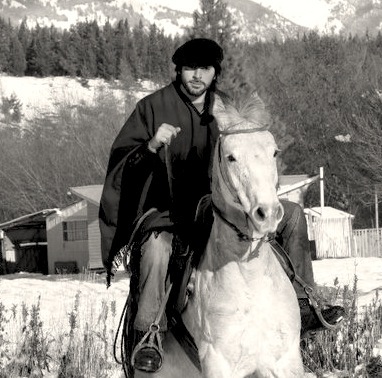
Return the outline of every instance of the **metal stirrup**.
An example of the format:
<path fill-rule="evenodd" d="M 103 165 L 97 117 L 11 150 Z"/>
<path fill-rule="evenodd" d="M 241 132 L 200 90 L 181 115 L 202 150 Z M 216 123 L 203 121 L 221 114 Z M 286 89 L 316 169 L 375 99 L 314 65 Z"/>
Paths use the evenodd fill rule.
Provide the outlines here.
<path fill-rule="evenodd" d="M 150 326 L 148 330 L 140 341 L 135 347 L 132 353 L 131 360 L 131 364 L 134 368 L 134 363 L 136 354 L 141 350 L 145 348 L 152 348 L 156 350 L 160 358 L 160 368 L 163 362 L 163 348 L 161 339 L 159 334 L 160 328 L 159 324 L 161 320 L 165 310 L 173 284 L 171 282 L 166 292 L 156 317 L 154 321 Z"/>

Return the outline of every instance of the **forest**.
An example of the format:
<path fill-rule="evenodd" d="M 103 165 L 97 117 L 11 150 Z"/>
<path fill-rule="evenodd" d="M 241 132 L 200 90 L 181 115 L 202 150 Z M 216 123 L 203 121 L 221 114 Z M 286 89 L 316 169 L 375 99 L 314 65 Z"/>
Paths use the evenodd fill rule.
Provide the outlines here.
<path fill-rule="evenodd" d="M 237 102 L 256 91 L 265 102 L 272 116 L 271 128 L 281 149 L 279 168 L 281 174 L 318 174 L 319 167 L 325 167 L 325 204 L 355 214 L 354 228 L 375 227 L 374 200 L 382 197 L 382 34 L 370 35 L 367 31 L 362 35 L 322 35 L 314 31 L 283 40 L 264 41 L 260 40 L 244 41 L 237 38 L 238 27 L 227 10 L 227 5 L 222 1 L 203 0 L 200 12 L 194 11 L 194 24 L 181 36 L 168 36 L 154 24 L 147 28 L 141 23 L 132 26 L 125 20 L 100 26 L 96 21 L 79 22 L 67 30 L 58 30 L 53 26 L 28 28 L 26 19 L 19 25 L 11 25 L 7 20 L 0 18 L 0 72 L 5 75 L 46 77 L 51 76 L 78 77 L 85 86 L 88 78 L 101 78 L 115 84 L 116 79 L 128 89 L 138 80 L 147 79 L 164 86 L 175 76 L 171 59 L 174 49 L 188 37 L 201 36 L 213 38 L 222 45 L 225 55 L 219 87 Z M 110 94 L 100 94 L 98 102 L 91 108 L 77 103 L 75 113 L 68 104 L 61 104 L 58 115 L 36 118 L 27 131 L 17 127 L 23 115 L 17 98 L 0 97 L 0 135 L 2 146 L 0 157 L 0 221 L 49 207 L 62 207 L 74 200 L 67 196 L 67 187 L 103 183 L 110 146 L 116 134 L 135 105 L 133 98 L 127 96 L 125 113 L 119 110 Z M 319 206 L 319 184 L 313 184 L 307 193 L 306 206 Z"/>

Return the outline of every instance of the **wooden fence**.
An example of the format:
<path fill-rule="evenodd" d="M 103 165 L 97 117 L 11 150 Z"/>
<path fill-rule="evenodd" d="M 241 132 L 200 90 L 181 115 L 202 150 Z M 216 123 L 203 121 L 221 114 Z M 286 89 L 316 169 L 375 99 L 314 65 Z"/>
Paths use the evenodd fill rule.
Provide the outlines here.
<path fill-rule="evenodd" d="M 353 237 L 354 241 L 355 255 L 359 257 L 382 257 L 382 229 L 373 229 L 365 229 L 353 230 Z"/>

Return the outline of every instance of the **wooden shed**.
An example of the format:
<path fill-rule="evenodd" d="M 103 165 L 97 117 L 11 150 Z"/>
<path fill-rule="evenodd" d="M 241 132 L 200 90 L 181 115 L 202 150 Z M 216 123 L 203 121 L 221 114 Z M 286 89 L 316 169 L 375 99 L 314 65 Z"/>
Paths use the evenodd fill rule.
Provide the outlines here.
<path fill-rule="evenodd" d="M 49 270 L 48 265 L 47 235 L 46 224 L 47 217 L 58 212 L 58 209 L 45 209 L 40 211 L 22 216 L 0 224 L 0 228 L 3 232 L 1 233 L 2 239 L 1 243 L 2 249 L 2 256 L 4 260 L 2 263 L 2 269 L 3 273 L 12 273 L 18 271 L 23 271 L 27 272 L 48 274 Z"/>
<path fill-rule="evenodd" d="M 355 248 L 353 235 L 352 222 L 354 218 L 353 215 L 326 205 L 325 207 L 317 207 L 309 208 L 304 210 L 307 219 L 309 238 L 311 240 L 315 240 L 316 248 L 316 256 L 318 259 L 323 258 L 332 258 L 351 257 L 355 255 Z"/>
<path fill-rule="evenodd" d="M 101 244 L 98 215 L 103 185 L 90 185 L 88 186 L 74 187 L 70 188 L 71 192 L 86 202 L 86 210 L 88 237 L 88 269 L 103 269 L 101 250 Z"/>

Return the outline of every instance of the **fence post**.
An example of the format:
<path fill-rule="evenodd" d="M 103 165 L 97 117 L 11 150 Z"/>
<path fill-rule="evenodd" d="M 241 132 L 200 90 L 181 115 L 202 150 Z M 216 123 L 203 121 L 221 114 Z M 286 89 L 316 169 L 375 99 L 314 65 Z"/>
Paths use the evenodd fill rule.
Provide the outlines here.
<path fill-rule="evenodd" d="M 375 224 L 376 229 L 377 239 L 377 252 L 378 258 L 380 255 L 380 244 L 379 225 L 379 214 L 378 203 L 378 199 L 377 188 L 375 188 L 375 218 L 376 226 Z"/>

